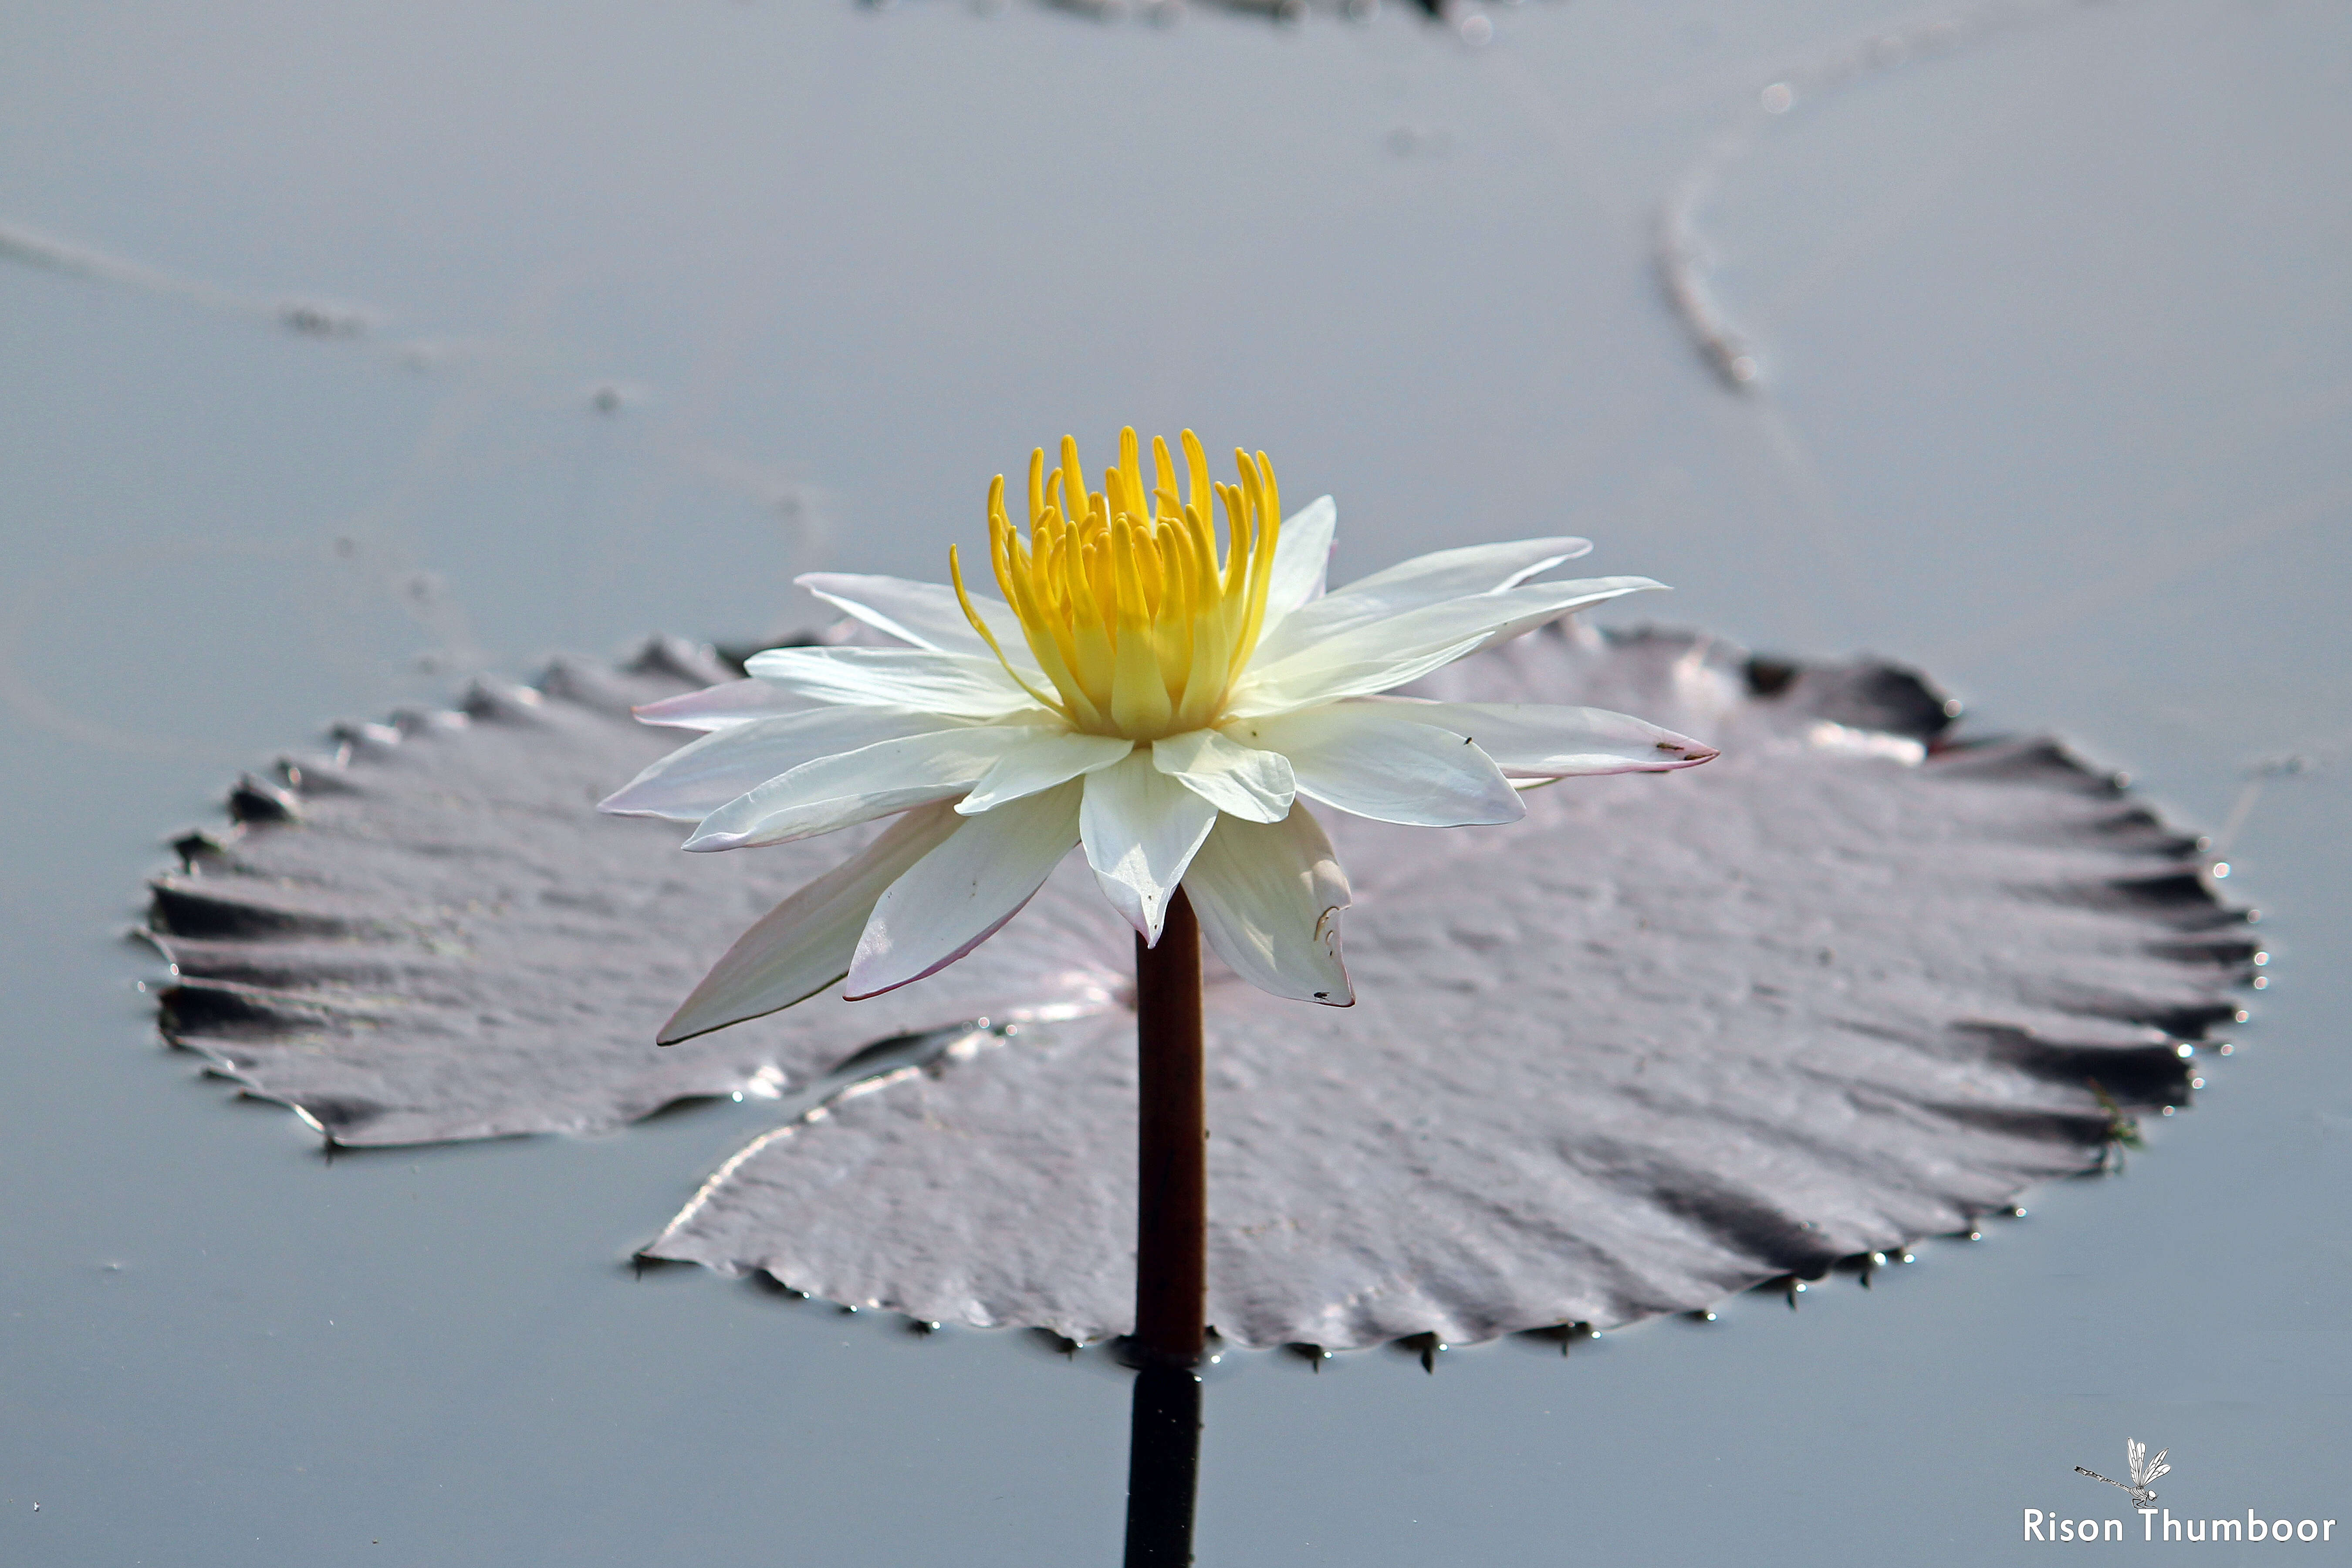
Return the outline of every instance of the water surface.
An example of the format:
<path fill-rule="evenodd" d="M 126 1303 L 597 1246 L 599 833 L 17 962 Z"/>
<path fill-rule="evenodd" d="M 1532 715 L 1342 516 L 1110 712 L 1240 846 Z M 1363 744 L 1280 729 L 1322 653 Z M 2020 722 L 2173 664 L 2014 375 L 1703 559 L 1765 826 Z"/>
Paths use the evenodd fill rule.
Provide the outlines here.
<path fill-rule="evenodd" d="M 2172 1449 L 2168 1504 L 2352 1519 L 2333 1451 L 2351 1413 L 2346 1013 L 2351 450 L 2351 18 L 2324 3 L 2052 6 L 1948 53 L 1763 102 L 1857 41 L 1935 14 L 1861 2 L 1499 7 L 1484 49 L 1402 15 L 1277 28 L 1197 9 L 1181 27 L 1099 26 L 1055 11 L 713 3 L 643 6 L 16 5 L 0 21 L 0 230 L 26 239 L 0 258 L 0 671 L 5 996 L 0 1058 L 10 1263 L 0 1281 L 0 1555 L 34 1563 L 587 1563 L 697 1555 L 882 1564 L 1115 1562 L 1120 1546 L 1129 1388 L 1115 1367 L 1007 1334 L 934 1334 L 678 1269 L 635 1278 L 621 1262 L 765 1116 L 758 1104 L 672 1115 L 619 1135 L 324 1159 L 290 1115 L 234 1100 L 155 1042 L 127 926 L 171 830 L 212 818 L 224 784 L 324 725 L 656 628 L 751 638 L 802 621 L 788 579 L 814 565 L 936 575 L 948 542 L 978 538 L 982 482 L 1066 427 L 1097 444 L 1121 421 L 1266 447 L 1297 495 L 1339 494 L 1343 576 L 1425 547 L 1550 530 L 1591 533 L 1593 567 L 1675 583 L 1662 615 L 1776 650 L 1896 656 L 1951 682 L 1982 727 L 2059 730 L 2223 845 L 2274 957 L 2238 1050 L 2124 1176 L 2033 1194 L 2031 1216 L 1882 1274 L 1578 1346 L 1514 1342 L 1440 1356 L 1239 1357 L 1210 1379 L 1201 1476 L 1203 1563 L 2006 1559 L 2024 1508 L 2114 1513 L 2071 1467 L 2110 1468 L 2128 1434 Z M 1756 350 L 1759 380 L 1728 392 L 1658 287 L 1658 215 L 1709 159 L 1712 192 L 1692 213 L 1714 297 Z"/>

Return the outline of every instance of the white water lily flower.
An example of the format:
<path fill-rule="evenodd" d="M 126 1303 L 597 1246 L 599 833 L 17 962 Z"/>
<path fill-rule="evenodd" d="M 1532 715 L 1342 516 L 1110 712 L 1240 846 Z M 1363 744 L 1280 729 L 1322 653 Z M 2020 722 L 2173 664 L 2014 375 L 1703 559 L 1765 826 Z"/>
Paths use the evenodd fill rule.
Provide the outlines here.
<path fill-rule="evenodd" d="M 1002 599 L 971 593 L 951 549 L 952 585 L 818 573 L 801 584 L 906 647 L 815 647 L 771 649 L 748 661 L 750 678 L 639 710 L 645 721 L 707 731 L 603 803 L 606 811 L 698 823 L 685 847 L 700 852 L 775 844 L 895 816 L 866 848 L 788 898 L 739 939 L 659 1034 L 667 1044 L 801 1002 L 845 980 L 847 999 L 866 998 L 923 978 L 969 952 L 1019 910 L 1073 846 L 1081 846 L 1102 891 L 1148 942 L 1157 942 L 1171 899 L 1182 887 L 1213 950 L 1242 977 L 1278 996 L 1341 1006 L 1352 1002 L 1336 926 L 1349 884 L 1307 801 L 1383 821 L 1436 827 L 1507 823 L 1525 814 L 1518 790 L 1569 776 L 1689 767 L 1717 754 L 1704 744 L 1628 716 L 1583 707 L 1430 702 L 1380 695 L 1465 656 L 1602 601 L 1663 585 L 1642 577 L 1530 582 L 1591 547 L 1577 538 L 1532 539 L 1427 553 L 1326 594 L 1336 509 L 1328 496 L 1284 521 L 1271 464 L 1237 451 L 1238 484 L 1213 485 L 1201 443 L 1182 434 L 1183 474 L 1157 438 L 1148 481 L 1131 428 L 1099 490 L 1088 491 L 1075 441 L 1065 437 L 1058 468 L 1032 455 L 1025 538 L 1005 515 L 1002 476 L 988 495 L 991 563 Z"/>

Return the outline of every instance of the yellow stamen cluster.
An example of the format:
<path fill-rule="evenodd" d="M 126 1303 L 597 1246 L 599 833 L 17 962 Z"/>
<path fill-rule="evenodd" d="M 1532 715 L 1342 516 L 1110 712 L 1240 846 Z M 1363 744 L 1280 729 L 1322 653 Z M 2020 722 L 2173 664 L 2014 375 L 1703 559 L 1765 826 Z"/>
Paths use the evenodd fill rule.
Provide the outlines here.
<path fill-rule="evenodd" d="M 1003 477 L 994 479 L 987 500 L 993 574 L 1054 693 L 1041 692 L 1013 668 L 969 598 L 955 550 L 950 549 L 950 570 L 966 615 L 1017 681 L 1080 731 L 1147 742 L 1213 724 L 1254 650 L 1262 626 L 1281 516 L 1276 477 L 1265 455 L 1234 452 L 1241 482 L 1213 485 L 1203 447 L 1189 429 L 1181 437 L 1188 481 L 1180 500 L 1176 468 L 1164 440 L 1152 440 L 1153 484 L 1146 488 L 1136 432 L 1121 431 L 1118 466 L 1105 471 L 1103 489 L 1088 492 L 1075 438 L 1063 438 L 1060 468 L 1048 470 L 1042 447 L 1033 454 L 1028 484 L 1029 529 L 1025 540 L 1005 514 Z M 1213 491 L 1225 516 L 1225 546 L 1221 559 L 1208 498 Z"/>

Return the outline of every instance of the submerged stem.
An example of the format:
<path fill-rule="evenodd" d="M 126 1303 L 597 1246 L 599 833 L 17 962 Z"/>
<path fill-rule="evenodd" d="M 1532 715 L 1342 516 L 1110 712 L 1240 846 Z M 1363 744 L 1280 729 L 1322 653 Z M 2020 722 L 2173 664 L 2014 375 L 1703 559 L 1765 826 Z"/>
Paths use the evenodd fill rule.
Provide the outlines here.
<path fill-rule="evenodd" d="M 1139 1064 L 1139 1216 L 1135 1346 L 1150 1359 L 1181 1366 L 1196 1364 L 1203 1353 L 1205 1309 L 1206 1128 L 1198 923 L 1181 888 L 1170 902 L 1160 942 L 1150 947 L 1137 938 L 1137 997 Z"/>

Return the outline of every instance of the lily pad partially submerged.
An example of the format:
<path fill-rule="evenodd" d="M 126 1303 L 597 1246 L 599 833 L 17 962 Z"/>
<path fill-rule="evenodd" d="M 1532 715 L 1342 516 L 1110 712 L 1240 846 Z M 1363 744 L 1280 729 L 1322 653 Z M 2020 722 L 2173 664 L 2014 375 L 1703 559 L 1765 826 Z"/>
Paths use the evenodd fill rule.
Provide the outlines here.
<path fill-rule="evenodd" d="M 2048 741 L 1943 744 L 1948 704 L 1912 675 L 1881 665 L 1775 666 L 1705 637 L 1545 632 L 1456 665 L 1414 693 L 1454 700 L 1564 701 L 1639 712 L 1724 750 L 1689 775 L 1622 775 L 1534 792 L 1519 824 L 1434 834 L 1335 816 L 1327 824 L 1356 885 L 1344 938 L 1360 1003 L 1345 1011 L 1280 1003 L 1223 975 L 1210 984 L 1211 1320 L 1229 1342 L 1353 1347 L 1424 1332 L 1455 1343 L 1572 1321 L 1605 1328 L 1961 1227 L 2035 1182 L 2096 1164 L 2121 1115 L 2187 1099 L 2186 1043 L 2227 1018 L 2254 947 L 2202 879 L 2194 844 Z M 854 1085 L 736 1154 L 646 1250 L 931 1321 L 1045 1326 L 1078 1340 L 1124 1331 L 1133 1292 L 1134 1068 L 1130 937 L 1073 860 L 997 938 L 933 978 L 867 1003 L 824 1000 L 663 1050 L 653 1031 L 749 918 L 846 853 L 835 839 L 725 857 L 677 856 L 674 827 L 595 817 L 592 803 L 675 740 L 629 722 L 625 708 L 730 674 L 695 649 L 662 641 L 625 671 L 566 662 L 532 689 L 478 689 L 462 710 L 341 732 L 337 753 L 239 787 L 234 833 L 184 840 L 184 871 L 157 880 L 151 925 L 179 978 L 163 994 L 164 1031 L 344 1143 L 391 1143 L 614 1126 L 684 1097 Z"/>

